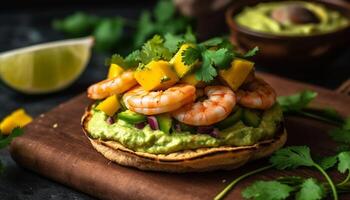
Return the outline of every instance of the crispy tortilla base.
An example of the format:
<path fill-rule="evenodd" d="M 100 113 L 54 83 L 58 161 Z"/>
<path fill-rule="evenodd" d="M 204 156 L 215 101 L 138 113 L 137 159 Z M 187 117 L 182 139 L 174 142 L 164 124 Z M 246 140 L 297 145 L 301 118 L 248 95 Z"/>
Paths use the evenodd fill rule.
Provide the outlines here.
<path fill-rule="evenodd" d="M 143 170 L 159 171 L 183 173 L 184 172 L 197 172 L 217 170 L 221 169 L 228 170 L 237 168 L 250 161 L 265 157 L 271 154 L 285 144 L 287 137 L 286 131 L 282 123 L 275 135 L 274 139 L 265 140 L 251 146 L 233 147 L 228 146 L 208 148 L 203 148 L 192 150 L 186 150 L 168 154 L 153 154 L 141 152 L 136 152 L 115 141 L 104 141 L 100 139 L 94 139 L 89 136 L 87 125 L 91 117 L 90 107 L 88 107 L 81 121 L 82 127 L 86 135 L 95 149 L 108 159 L 121 165 L 133 167 Z"/>

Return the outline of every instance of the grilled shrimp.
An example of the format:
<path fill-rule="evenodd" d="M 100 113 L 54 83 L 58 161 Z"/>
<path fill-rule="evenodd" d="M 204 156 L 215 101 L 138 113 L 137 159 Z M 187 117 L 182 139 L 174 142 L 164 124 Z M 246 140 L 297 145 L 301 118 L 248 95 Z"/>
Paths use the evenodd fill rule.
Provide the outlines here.
<path fill-rule="evenodd" d="M 272 87 L 267 83 L 263 80 L 259 78 L 255 78 L 254 80 L 242 86 L 242 88 L 237 91 L 237 98 L 238 104 L 242 105 L 242 106 L 254 109 L 260 109 L 264 110 L 269 108 L 275 104 L 276 100 L 276 93 Z"/>
<path fill-rule="evenodd" d="M 173 117 L 177 119 L 177 120 L 186 124 L 192 125 L 199 126 L 211 125 L 224 119 L 230 114 L 232 110 L 236 103 L 236 98 L 234 92 L 229 88 L 225 86 L 208 86 L 204 89 L 204 93 L 208 98 L 208 99 L 189 104 L 177 110 L 172 113 Z"/>
<path fill-rule="evenodd" d="M 135 112 L 147 115 L 152 115 L 164 113 L 173 111 L 177 109 L 186 104 L 191 103 L 195 100 L 196 94 L 196 89 L 194 86 L 187 84 L 179 84 L 162 91 L 163 90 L 157 91 L 146 91 L 140 86 L 133 89 L 124 94 L 123 100 L 127 108 Z"/>
<path fill-rule="evenodd" d="M 92 99 L 102 99 L 115 94 L 120 94 L 128 90 L 137 84 L 137 83 L 136 79 L 135 79 L 132 71 L 125 71 L 119 76 L 109 79 L 104 80 L 95 84 L 94 84 L 88 88 L 88 97 Z"/>

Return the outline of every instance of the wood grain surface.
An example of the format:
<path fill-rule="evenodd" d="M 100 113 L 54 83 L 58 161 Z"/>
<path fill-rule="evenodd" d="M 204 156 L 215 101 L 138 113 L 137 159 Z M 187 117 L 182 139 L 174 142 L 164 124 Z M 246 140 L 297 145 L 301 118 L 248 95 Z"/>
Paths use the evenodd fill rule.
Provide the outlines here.
<path fill-rule="evenodd" d="M 80 119 L 85 107 L 91 102 L 82 94 L 63 104 L 59 105 L 49 112 L 41 115 L 25 128 L 25 134 L 13 141 L 10 149 L 12 157 L 20 165 L 35 172 L 98 198 L 105 199 L 182 199 L 192 199 L 197 200 L 211 199 L 228 184 L 231 180 L 245 172 L 266 164 L 266 160 L 256 161 L 233 171 L 218 171 L 203 173 L 175 174 L 151 172 L 146 172 L 120 166 L 110 162 L 94 150 L 82 131 L 80 125 Z M 323 155 L 332 153 L 334 146 L 326 132 L 332 127 L 320 122 L 308 119 L 295 117 L 288 117 L 285 123 L 289 134 L 287 145 L 309 145 L 315 153 Z M 286 95 L 306 89 L 312 89 L 319 92 L 319 96 L 312 106 L 329 106 L 334 108 L 344 115 L 350 115 L 350 97 L 322 88 L 279 78 L 268 74 L 261 74 L 277 91 L 278 95 Z M 286 175 L 299 175 L 307 177 L 313 176 L 320 177 L 317 172 L 304 169 L 290 171 L 282 171 L 270 170 L 244 180 L 228 195 L 226 199 L 242 199 L 240 193 L 243 188 L 256 179 L 269 179 Z M 333 173 L 336 180 L 340 178 L 339 174 Z M 341 196 L 341 199 L 350 199 L 350 196 Z"/>

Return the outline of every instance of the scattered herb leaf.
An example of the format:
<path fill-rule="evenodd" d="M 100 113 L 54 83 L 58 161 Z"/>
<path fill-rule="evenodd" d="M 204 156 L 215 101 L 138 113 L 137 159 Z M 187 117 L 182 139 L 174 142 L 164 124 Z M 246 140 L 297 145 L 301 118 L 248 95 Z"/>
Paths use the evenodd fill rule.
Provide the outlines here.
<path fill-rule="evenodd" d="M 23 129 L 21 128 L 14 128 L 12 131 L 12 133 L 6 137 L 0 140 L 0 149 L 4 148 L 9 145 L 14 138 L 19 136 L 23 134 Z"/>
<path fill-rule="evenodd" d="M 259 49 L 257 46 L 255 47 L 247 52 L 248 53 L 245 53 L 243 57 L 246 58 L 248 58 L 256 55 L 259 50 Z"/>
<path fill-rule="evenodd" d="M 277 181 L 257 181 L 245 189 L 242 193 L 242 196 L 247 199 L 262 200 L 282 200 L 287 198 L 294 189 L 291 187 L 285 184 L 283 184 Z"/>
<path fill-rule="evenodd" d="M 333 167 L 334 167 L 337 162 L 337 156 L 326 156 L 328 157 L 324 157 L 318 162 L 321 167 L 325 170 L 327 170 Z"/>
<path fill-rule="evenodd" d="M 306 107 L 310 102 L 316 98 L 317 94 L 316 92 L 308 90 L 307 90 L 288 96 L 282 96 L 278 97 L 277 101 L 281 106 L 284 112 L 299 111 Z"/>
<path fill-rule="evenodd" d="M 296 200 L 321 200 L 326 194 L 326 192 L 322 185 L 316 180 L 312 178 L 308 178 L 301 184 L 301 188 L 299 192 L 297 192 L 296 196 Z"/>

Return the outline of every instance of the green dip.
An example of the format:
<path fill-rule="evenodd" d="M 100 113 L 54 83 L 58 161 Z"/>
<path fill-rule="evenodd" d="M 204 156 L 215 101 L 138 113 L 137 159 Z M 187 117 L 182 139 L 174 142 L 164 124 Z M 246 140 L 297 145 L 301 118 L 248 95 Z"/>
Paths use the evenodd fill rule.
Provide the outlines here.
<path fill-rule="evenodd" d="M 282 110 L 277 104 L 263 113 L 261 122 L 258 128 L 245 126 L 241 121 L 238 122 L 231 127 L 221 131 L 218 139 L 205 134 L 192 134 L 189 132 L 176 132 L 169 134 L 167 134 L 159 130 L 155 131 L 151 129 L 148 125 L 142 129 L 138 129 L 124 121 L 118 119 L 115 124 L 110 125 L 106 122 L 107 116 L 102 111 L 92 110 L 92 115 L 87 128 L 92 138 L 106 140 L 111 140 L 116 141 L 122 144 L 126 147 L 135 151 L 144 152 L 155 154 L 167 154 L 182 150 L 195 149 L 203 147 L 234 146 L 242 146 L 251 145 L 258 142 L 259 140 L 272 138 L 278 126 L 282 120 Z"/>
<path fill-rule="evenodd" d="M 285 1 L 283 2 L 273 2 L 261 3 L 255 6 L 251 7 L 247 7 L 241 12 L 234 17 L 236 22 L 240 25 L 248 28 L 255 31 L 259 32 L 268 33 L 272 33 L 278 35 L 300 35 L 298 36 L 317 34 L 330 32 L 335 31 L 349 25 L 349 19 L 337 11 L 329 9 L 320 4 L 300 1 Z M 294 24 L 292 23 L 282 24 L 277 21 L 270 16 L 272 11 L 279 7 L 289 5 L 287 4 L 292 2 L 295 4 L 300 4 L 315 14 L 319 19 L 318 23 Z"/>

